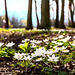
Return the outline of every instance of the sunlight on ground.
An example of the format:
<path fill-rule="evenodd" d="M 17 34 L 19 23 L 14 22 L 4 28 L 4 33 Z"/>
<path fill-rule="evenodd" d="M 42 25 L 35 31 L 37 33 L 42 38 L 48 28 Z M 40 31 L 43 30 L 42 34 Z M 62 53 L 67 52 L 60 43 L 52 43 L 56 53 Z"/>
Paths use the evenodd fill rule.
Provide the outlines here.
<path fill-rule="evenodd" d="M 17 31 L 21 32 L 25 31 L 29 32 L 34 31 L 43 30 L 45 29 L 41 29 L 33 28 L 33 30 L 27 30 L 24 28 L 10 28 L 8 29 L 0 28 L 0 32 L 4 32 Z M 75 28 L 66 27 L 65 31 L 66 30 L 69 30 L 75 32 Z M 62 29 L 51 27 L 51 29 L 49 30 L 54 31 L 58 31 Z"/>

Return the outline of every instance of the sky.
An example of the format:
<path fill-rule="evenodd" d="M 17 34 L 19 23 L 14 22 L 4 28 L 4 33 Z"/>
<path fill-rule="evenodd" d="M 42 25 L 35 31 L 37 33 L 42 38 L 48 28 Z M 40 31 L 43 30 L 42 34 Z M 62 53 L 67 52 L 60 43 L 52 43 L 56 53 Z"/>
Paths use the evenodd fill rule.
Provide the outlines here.
<path fill-rule="evenodd" d="M 8 14 L 9 18 L 12 18 L 13 16 L 19 19 L 19 20 L 23 19 L 27 20 L 27 16 L 28 6 L 28 0 L 7 0 L 7 4 Z M 55 19 L 56 13 L 55 15 L 56 11 L 56 5 L 54 1 L 50 0 L 51 8 L 51 13 L 50 16 L 51 14 L 50 18 L 52 19 Z M 35 8 L 34 0 L 33 1 L 32 13 L 32 17 L 33 25 L 37 26 L 36 25 L 37 21 L 36 22 Z M 5 14 L 4 1 L 5 0 L 0 0 L 0 16 L 3 16 Z M 41 0 L 37 0 L 37 5 L 38 9 L 37 7 L 38 11 L 37 10 L 38 14 L 39 20 L 41 19 L 41 8 L 40 10 L 41 6 Z M 67 10 L 65 12 L 65 22 L 69 21 L 68 20 L 68 0 L 65 0 L 65 9 L 63 10 Z M 60 20 L 61 10 L 61 0 L 59 0 L 59 11 L 60 9 L 59 14 L 59 18 Z M 53 13 L 52 9 L 53 7 L 54 11 Z M 75 1 L 75 0 L 74 0 L 74 1 Z"/>

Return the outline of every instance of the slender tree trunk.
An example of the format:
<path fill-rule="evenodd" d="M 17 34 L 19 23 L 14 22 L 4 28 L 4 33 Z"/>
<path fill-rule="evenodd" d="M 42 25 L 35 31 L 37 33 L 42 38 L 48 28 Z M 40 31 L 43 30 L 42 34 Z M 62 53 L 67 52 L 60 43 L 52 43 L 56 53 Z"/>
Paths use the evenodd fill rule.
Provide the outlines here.
<path fill-rule="evenodd" d="M 7 5 L 6 0 L 5 1 L 5 17 L 6 21 L 5 28 L 9 28 L 8 19 L 7 7 Z"/>
<path fill-rule="evenodd" d="M 59 28 L 61 28 L 65 29 L 66 28 L 64 24 L 64 8 L 65 0 L 62 0 L 62 5 L 61 16 Z"/>
<path fill-rule="evenodd" d="M 59 26 L 59 0 L 56 0 L 56 19 L 55 24 L 55 28 L 58 28 Z"/>
<path fill-rule="evenodd" d="M 74 4 L 73 0 L 69 0 L 69 8 L 71 16 L 71 23 L 72 23 L 71 27 L 75 27 L 74 22 L 74 17 L 73 19 L 74 13 Z M 72 8 L 72 4 L 73 6 L 73 11 Z"/>
<path fill-rule="evenodd" d="M 49 6 L 50 8 L 49 4 L 49 0 L 42 0 L 41 7 L 41 24 L 40 28 L 44 29 L 42 28 L 47 29 L 49 29 L 51 27 L 50 24 L 50 10 Z"/>
<path fill-rule="evenodd" d="M 35 10 L 37 21 L 37 30 L 39 27 L 39 21 L 38 17 L 37 10 L 36 0 L 34 0 L 35 4 Z"/>
<path fill-rule="evenodd" d="M 27 25 L 26 29 L 33 29 L 32 20 L 32 0 L 29 0 L 28 9 L 28 14 L 27 21 Z"/>

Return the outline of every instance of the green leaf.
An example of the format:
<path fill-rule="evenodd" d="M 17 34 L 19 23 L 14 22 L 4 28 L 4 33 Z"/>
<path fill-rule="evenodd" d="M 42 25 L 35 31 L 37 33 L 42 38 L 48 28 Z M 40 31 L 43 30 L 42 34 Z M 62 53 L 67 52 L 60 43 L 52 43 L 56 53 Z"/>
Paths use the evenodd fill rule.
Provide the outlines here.
<path fill-rule="evenodd" d="M 60 75 L 67 75 L 67 73 L 63 71 L 61 71 L 57 74 Z"/>

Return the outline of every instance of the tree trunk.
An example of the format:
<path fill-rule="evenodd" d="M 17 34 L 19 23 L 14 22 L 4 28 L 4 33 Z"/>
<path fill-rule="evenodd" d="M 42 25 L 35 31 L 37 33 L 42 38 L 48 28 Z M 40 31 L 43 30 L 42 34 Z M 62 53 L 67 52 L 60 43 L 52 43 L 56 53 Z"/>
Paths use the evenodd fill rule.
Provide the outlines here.
<path fill-rule="evenodd" d="M 5 19 L 6 21 L 5 28 L 9 28 L 8 19 L 7 7 L 6 3 L 7 5 L 6 0 L 5 1 Z"/>
<path fill-rule="evenodd" d="M 62 5 L 61 16 L 59 28 L 61 28 L 65 29 L 66 28 L 64 24 L 64 6 L 65 2 L 64 4 L 65 0 L 62 0 Z"/>
<path fill-rule="evenodd" d="M 74 16 L 74 9 L 72 10 L 72 7 L 71 6 L 73 5 L 74 6 L 74 3 L 73 0 L 69 0 L 69 10 L 70 10 L 70 14 L 71 14 L 71 27 L 75 27 L 75 25 L 74 25 L 74 18 L 73 17 Z M 74 8 L 74 7 L 73 7 Z"/>
<path fill-rule="evenodd" d="M 39 27 L 39 21 L 38 17 L 37 10 L 36 0 L 34 0 L 35 4 L 35 10 L 37 21 L 37 30 Z"/>
<path fill-rule="evenodd" d="M 58 28 L 59 26 L 59 0 L 56 0 L 56 19 L 55 24 L 55 28 Z"/>
<path fill-rule="evenodd" d="M 42 28 L 46 29 L 50 29 L 51 25 L 50 27 L 50 11 L 49 4 L 49 0 L 42 0 L 41 7 L 41 24 L 40 28 L 44 29 Z"/>
<path fill-rule="evenodd" d="M 28 9 L 28 14 L 27 21 L 27 25 L 26 29 L 29 29 L 27 30 L 32 29 L 33 29 L 32 20 L 32 0 L 29 0 Z"/>

